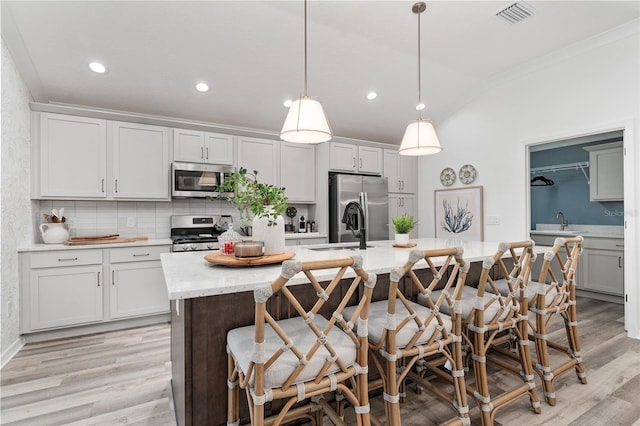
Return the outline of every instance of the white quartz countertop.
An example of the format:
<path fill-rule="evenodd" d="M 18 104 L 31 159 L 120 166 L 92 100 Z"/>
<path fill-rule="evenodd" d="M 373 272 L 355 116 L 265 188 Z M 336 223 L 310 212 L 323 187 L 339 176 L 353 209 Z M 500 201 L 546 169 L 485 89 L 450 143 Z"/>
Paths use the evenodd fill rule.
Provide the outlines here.
<path fill-rule="evenodd" d="M 62 251 L 66 250 L 97 249 L 107 248 L 130 247 L 159 246 L 165 245 L 170 246 L 172 243 L 171 239 L 166 239 L 152 239 L 140 241 L 98 244 L 76 245 L 70 246 L 63 244 L 54 244 L 34 243 L 25 245 L 18 248 L 18 252 L 32 252 L 58 250 Z"/>
<path fill-rule="evenodd" d="M 169 299 L 174 300 L 250 291 L 259 286 L 268 284 L 280 274 L 281 264 L 258 266 L 232 267 L 211 264 L 203 258 L 209 251 L 200 252 L 162 253 L 161 258 Z M 407 261 L 411 248 L 392 248 L 394 241 L 374 241 L 367 244 L 372 247 L 365 250 L 344 248 L 335 250 L 317 251 L 313 248 L 357 246 L 357 243 L 326 244 L 286 247 L 295 254 L 294 258 L 302 261 L 331 259 L 359 255 L 363 257 L 363 266 L 367 272 L 379 274 L 387 273 L 394 267 L 403 265 Z M 411 240 L 417 243 L 416 249 L 422 250 L 460 246 L 464 249 L 464 258 L 471 262 L 479 261 L 494 254 L 498 248 L 499 242 L 457 241 L 443 239 L 426 238 Z M 333 279 L 333 270 L 327 270 L 324 274 L 320 272 L 315 275 L 320 281 Z M 306 276 L 300 273 L 288 282 L 293 285 L 307 282 Z M 427 267 L 426 262 L 419 262 L 416 267 Z M 536 252 L 544 252 L 544 248 L 538 246 Z M 352 272 L 347 271 L 346 277 L 354 276 Z"/>

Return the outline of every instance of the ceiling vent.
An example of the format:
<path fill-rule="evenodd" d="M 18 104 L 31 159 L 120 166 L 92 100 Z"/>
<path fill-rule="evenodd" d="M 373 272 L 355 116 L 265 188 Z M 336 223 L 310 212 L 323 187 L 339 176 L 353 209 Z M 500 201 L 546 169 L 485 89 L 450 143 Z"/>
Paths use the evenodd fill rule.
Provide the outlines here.
<path fill-rule="evenodd" d="M 511 24 L 515 24 L 520 22 L 533 15 L 533 8 L 526 3 L 521 1 L 522 2 L 516 2 L 495 14 L 496 16 L 506 22 Z"/>

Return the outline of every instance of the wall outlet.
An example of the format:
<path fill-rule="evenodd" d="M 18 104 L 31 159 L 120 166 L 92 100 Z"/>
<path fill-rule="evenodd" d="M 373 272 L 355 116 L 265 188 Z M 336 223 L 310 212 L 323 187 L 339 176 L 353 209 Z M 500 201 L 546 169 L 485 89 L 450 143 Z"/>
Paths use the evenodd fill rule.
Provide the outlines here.
<path fill-rule="evenodd" d="M 131 227 L 129 228 L 135 227 L 135 217 L 127 217 L 127 227 Z"/>

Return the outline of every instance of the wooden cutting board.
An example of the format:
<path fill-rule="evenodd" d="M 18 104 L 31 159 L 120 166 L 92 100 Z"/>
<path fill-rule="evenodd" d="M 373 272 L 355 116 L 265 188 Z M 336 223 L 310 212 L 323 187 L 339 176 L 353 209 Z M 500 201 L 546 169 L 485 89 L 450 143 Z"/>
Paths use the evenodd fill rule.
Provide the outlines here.
<path fill-rule="evenodd" d="M 410 243 L 404 244 L 400 244 L 394 243 L 392 246 L 396 248 L 409 248 L 416 247 L 417 245 L 417 243 L 411 242 Z"/>
<path fill-rule="evenodd" d="M 64 244 L 69 246 L 80 245 L 102 244 L 125 243 L 133 242 L 142 241 L 148 240 L 148 237 L 135 237 L 129 238 L 109 236 L 101 237 L 89 238 L 83 237 L 73 238 L 65 241 Z"/>
<path fill-rule="evenodd" d="M 238 258 L 233 255 L 226 255 L 219 252 L 216 252 L 205 255 L 204 259 L 213 264 L 228 266 L 236 266 L 240 267 L 247 266 L 253 266 L 273 264 L 280 263 L 286 260 L 293 258 L 295 254 L 292 252 L 286 252 L 275 255 L 267 255 L 258 257 L 246 258 Z"/>

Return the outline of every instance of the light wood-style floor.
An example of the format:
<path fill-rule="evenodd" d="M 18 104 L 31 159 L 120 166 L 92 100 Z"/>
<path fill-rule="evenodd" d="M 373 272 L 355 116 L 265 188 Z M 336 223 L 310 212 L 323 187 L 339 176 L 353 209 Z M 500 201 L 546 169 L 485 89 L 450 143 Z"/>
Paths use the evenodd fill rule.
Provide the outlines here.
<path fill-rule="evenodd" d="M 4 425 L 175 425 L 170 386 L 170 332 L 168 324 L 38 343 L 27 344 L 1 371 L 1 401 L 0 422 Z M 579 383 L 572 371 L 556 381 L 558 403 L 554 408 L 542 401 L 542 414 L 536 415 L 530 409 L 528 397 L 498 411 L 496 425 L 562 425 L 589 426 L 640 425 L 640 341 L 627 338 L 623 326 L 623 306 L 587 299 L 579 299 L 578 304 L 582 351 L 589 382 L 586 386 Z M 403 425 L 435 425 L 451 417 L 453 412 L 444 404 L 427 393 L 416 395 L 411 385 L 407 391 L 407 400 L 402 405 Z M 371 400 L 372 413 L 380 418 L 385 417 L 381 395 Z M 507 385 L 516 378 L 496 371 L 493 376 L 497 388 Z M 478 408 L 472 405 L 471 416 L 474 424 L 480 424 Z M 558 329 L 556 335 L 561 336 L 565 331 Z"/>

